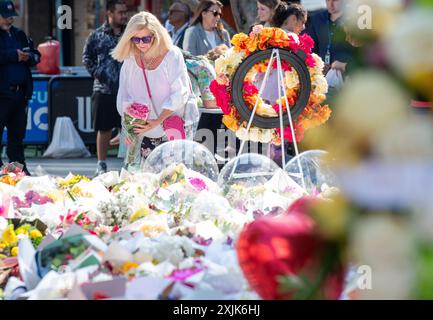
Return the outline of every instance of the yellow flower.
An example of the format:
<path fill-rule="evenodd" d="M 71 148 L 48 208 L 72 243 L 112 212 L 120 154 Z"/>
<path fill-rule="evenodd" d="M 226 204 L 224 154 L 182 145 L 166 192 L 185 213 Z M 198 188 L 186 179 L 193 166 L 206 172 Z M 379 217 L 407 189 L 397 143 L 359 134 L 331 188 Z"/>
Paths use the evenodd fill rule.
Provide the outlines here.
<path fill-rule="evenodd" d="M 254 52 L 257 50 L 258 42 L 258 41 L 255 36 L 254 38 L 249 38 L 249 41 L 246 42 L 246 47 L 249 52 Z"/>
<path fill-rule="evenodd" d="M 245 49 L 245 45 L 249 38 L 245 33 L 240 33 L 235 35 L 234 35 L 231 41 L 231 42 L 233 45 L 237 50 L 244 49 Z"/>
<path fill-rule="evenodd" d="M 3 233 L 3 239 L 4 243 L 8 246 L 11 246 L 15 244 L 18 240 L 18 239 L 14 231 L 14 229 L 13 225 L 9 225 Z"/>
<path fill-rule="evenodd" d="M 1 251 L 7 247 L 7 245 L 5 243 L 1 242 L 0 245 L 0 251 Z"/>
<path fill-rule="evenodd" d="M 22 226 L 15 230 L 15 234 L 17 235 L 22 234 L 26 236 L 28 236 L 28 231 L 30 227 L 30 225 L 25 225 L 23 226 Z"/>
<path fill-rule="evenodd" d="M 232 113 L 229 115 L 224 115 L 222 121 L 225 126 L 229 129 L 233 131 L 237 131 L 239 128 L 238 122 L 237 120 Z"/>
<path fill-rule="evenodd" d="M 31 239 L 35 239 L 42 238 L 43 236 L 41 232 L 39 230 L 35 229 L 31 231 L 30 232 L 30 237 Z"/>
<path fill-rule="evenodd" d="M 126 262 L 122 265 L 121 270 L 122 273 L 128 273 L 131 269 L 135 269 L 139 266 L 138 264 L 134 262 L 129 261 L 127 262 Z"/>
<path fill-rule="evenodd" d="M 139 209 L 131 216 L 130 221 L 133 222 L 134 222 L 146 216 L 150 213 L 150 210 L 147 208 L 145 208 L 143 207 Z"/>
<path fill-rule="evenodd" d="M 18 256 L 19 251 L 18 247 L 14 247 L 11 251 L 11 255 L 15 257 Z"/>

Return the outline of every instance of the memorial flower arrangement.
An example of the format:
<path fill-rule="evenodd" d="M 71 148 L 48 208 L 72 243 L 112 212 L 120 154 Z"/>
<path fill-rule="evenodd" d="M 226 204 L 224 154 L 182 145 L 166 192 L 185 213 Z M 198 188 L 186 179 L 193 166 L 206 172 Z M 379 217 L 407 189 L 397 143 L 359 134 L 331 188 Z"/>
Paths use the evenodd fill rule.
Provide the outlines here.
<path fill-rule="evenodd" d="M 36 249 L 42 241 L 44 237 L 44 232 L 40 231 L 36 226 L 26 222 L 20 223 L 16 226 L 12 222 L 11 220 L 7 220 L 1 217 L 0 218 L 0 260 L 10 257 L 16 257 L 18 254 L 18 243 L 21 239 L 25 237 L 31 240 L 31 242 Z"/>
<path fill-rule="evenodd" d="M 302 140 L 304 132 L 325 123 L 331 115 L 331 110 L 328 105 L 323 105 L 328 88 L 323 72 L 324 64 L 320 57 L 311 52 L 314 45 L 313 40 L 307 35 L 299 36 L 299 43 L 280 28 L 265 28 L 257 25 L 249 35 L 242 33 L 235 35 L 232 40 L 233 47 L 217 60 L 215 64 L 217 77 L 211 84 L 210 88 L 216 99 L 218 105 L 224 113 L 223 123 L 241 139 L 265 143 L 281 144 L 280 129 L 265 129 L 254 127 L 247 131 L 247 122 L 241 118 L 232 99 L 233 79 L 235 72 L 242 62 L 255 52 L 275 47 L 289 50 L 295 53 L 302 51 L 306 54 L 304 61 L 308 67 L 312 84 L 310 97 L 307 106 L 297 119 L 294 119 L 294 127 L 297 142 Z M 257 64 L 248 72 L 243 84 L 243 97 L 248 107 L 252 110 L 258 99 L 256 114 L 261 116 L 271 118 L 279 116 L 279 100 L 268 103 L 262 98 L 258 98 L 259 90 L 255 84 L 256 75 L 265 73 L 269 63 L 269 58 Z M 282 67 L 284 74 L 284 80 L 289 106 L 287 106 L 284 98 L 282 102 L 283 112 L 295 105 L 300 91 L 300 85 L 297 72 L 286 62 L 282 60 Z M 290 127 L 285 127 L 284 132 L 284 139 L 293 141 Z M 275 71 L 277 67 L 276 61 L 270 67 Z"/>
<path fill-rule="evenodd" d="M 119 174 L 108 173 L 93 179 L 72 175 L 64 179 L 49 177 L 29 177 L 13 189 L 12 195 L 17 198 L 11 204 L 9 215 L 22 215 L 38 219 L 48 226 L 45 232 L 23 223 L 17 227 L 9 224 L 7 219 L 0 218 L 0 240 L 2 257 L 31 257 L 24 260 L 16 259 L 14 272 L 6 275 L 4 283 L 11 282 L 6 299 L 14 292 L 14 285 L 26 287 L 29 299 L 74 299 L 77 292 L 82 292 L 86 299 L 95 299 L 94 295 L 86 296 L 84 286 L 96 287 L 103 281 L 117 289 L 128 284 L 121 297 L 129 299 L 188 299 L 196 297 L 206 298 L 211 288 L 213 297 L 228 299 L 256 299 L 257 295 L 250 288 L 237 259 L 236 246 L 238 236 L 246 225 L 254 221 L 257 215 L 249 210 L 240 210 L 234 206 L 231 198 L 214 182 L 205 176 L 189 169 L 183 164 L 174 164 L 158 174 L 142 173 L 133 174 L 123 171 Z M 65 194 L 78 187 L 92 197 L 78 196 L 73 200 Z M 255 195 L 247 192 L 241 192 L 235 196 L 240 205 Z M 98 289 L 98 298 L 117 297 L 114 291 Z M 282 214 L 295 199 L 288 198 L 281 209 L 271 215 Z M 261 186 L 263 191 L 268 190 L 276 195 L 275 186 Z M 117 283 L 119 276 L 125 278 L 125 283 Z M 57 192 L 65 196 L 45 196 Z M 266 214 L 268 210 L 264 210 L 261 215 Z M 50 188 L 41 186 L 55 186 Z"/>
<path fill-rule="evenodd" d="M 128 147 L 127 154 L 125 159 L 126 163 L 130 164 L 134 164 L 139 163 L 141 146 L 141 141 L 137 135 L 134 131 L 135 125 L 138 124 L 145 125 L 150 112 L 149 107 L 145 105 L 137 103 L 132 104 L 127 106 L 124 111 L 122 126 L 125 131 L 128 142 Z"/>
<path fill-rule="evenodd" d="M 23 179 L 26 175 L 23 171 L 23 167 L 21 164 L 17 163 L 12 163 L 4 165 L 3 165 L 0 170 L 0 183 L 9 184 L 7 185 L 15 186 L 19 181 Z"/>

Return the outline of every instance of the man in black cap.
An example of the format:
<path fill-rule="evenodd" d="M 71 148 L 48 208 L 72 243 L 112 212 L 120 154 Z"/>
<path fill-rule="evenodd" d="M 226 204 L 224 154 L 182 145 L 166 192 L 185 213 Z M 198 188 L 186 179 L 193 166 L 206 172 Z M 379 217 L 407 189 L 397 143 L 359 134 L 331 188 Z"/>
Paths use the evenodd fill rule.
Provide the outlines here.
<path fill-rule="evenodd" d="M 0 140 L 5 126 L 7 129 L 7 154 L 10 162 L 17 162 L 22 164 L 24 172 L 29 175 L 25 162 L 23 141 L 25 137 L 27 120 L 27 105 L 33 94 L 33 82 L 30 68 L 36 65 L 40 60 L 40 53 L 34 49 L 32 40 L 21 30 L 13 26 L 14 18 L 17 14 L 13 2 L 11 1 L 0 0 Z M 0 158 L 0 166 L 3 164 Z"/>

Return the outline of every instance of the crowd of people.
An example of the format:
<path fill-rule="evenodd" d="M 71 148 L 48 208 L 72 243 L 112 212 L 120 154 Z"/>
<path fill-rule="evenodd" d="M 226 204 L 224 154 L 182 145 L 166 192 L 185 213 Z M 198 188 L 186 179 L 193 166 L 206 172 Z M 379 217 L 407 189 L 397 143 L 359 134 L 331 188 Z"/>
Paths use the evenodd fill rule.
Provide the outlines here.
<path fill-rule="evenodd" d="M 217 145 L 218 130 L 222 128 L 222 114 L 204 112 L 199 116 L 198 108 L 217 109 L 216 101 L 209 88 L 210 84 L 215 78 L 214 61 L 231 47 L 231 36 L 222 23 L 223 4 L 217 0 L 201 0 L 194 13 L 187 4 L 179 0 L 173 2 L 169 9 L 169 15 L 165 25 L 149 12 L 139 12 L 127 22 L 127 7 L 125 0 L 106 0 L 106 22 L 88 37 L 83 52 L 83 63 L 94 79 L 92 102 L 97 140 L 97 175 L 107 171 L 106 159 L 110 144 L 124 144 L 124 137 L 120 138 L 125 105 L 139 103 L 152 106 L 146 125 L 136 125 L 135 131 L 142 139 L 142 158 L 146 157 L 156 146 L 167 140 L 166 131 L 174 116 L 181 118 L 187 138 L 193 139 L 196 131 L 204 128 L 210 130 L 214 137 L 213 146 Z M 315 42 L 314 51 L 326 62 L 325 72 L 332 69 L 345 73 L 351 56 L 352 44 L 339 36 L 345 32 L 342 24 L 343 0 L 326 0 L 327 8 L 310 17 L 299 1 L 257 0 L 257 23 L 265 26 L 282 28 L 296 40 L 300 34 L 307 32 Z M 38 53 L 34 50 L 30 39 L 12 26 L 13 20 L 9 1 L 1 0 L 0 13 L 0 41 L 1 45 L 0 66 L 0 97 L 2 110 L 20 108 L 22 116 L 2 111 L 0 117 L 0 135 L 4 127 L 8 127 L 8 159 L 25 164 L 22 141 L 24 137 L 22 126 L 13 125 L 17 116 L 23 123 L 30 87 L 26 85 L 28 68 L 38 62 Z M 116 130 L 119 134 L 113 140 L 112 135 Z"/>

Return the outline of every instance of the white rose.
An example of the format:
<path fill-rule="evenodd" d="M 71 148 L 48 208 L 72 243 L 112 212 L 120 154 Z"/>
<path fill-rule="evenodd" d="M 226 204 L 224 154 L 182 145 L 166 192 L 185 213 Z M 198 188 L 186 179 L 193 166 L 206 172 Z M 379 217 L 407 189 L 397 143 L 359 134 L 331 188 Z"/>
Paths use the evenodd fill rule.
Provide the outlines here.
<path fill-rule="evenodd" d="M 273 135 L 273 130 L 265 129 L 267 130 L 261 130 L 260 133 L 259 138 L 259 142 L 264 143 L 270 143 L 272 141 Z"/>
<path fill-rule="evenodd" d="M 247 140 L 249 139 L 249 135 L 247 130 L 245 129 L 247 128 L 242 127 L 237 131 L 236 132 L 236 136 L 241 140 Z"/>
<path fill-rule="evenodd" d="M 286 71 L 285 74 L 285 79 L 286 85 L 288 89 L 292 89 L 298 87 L 300 83 L 299 78 L 299 77 L 296 71 L 292 67 L 292 71 Z"/>

